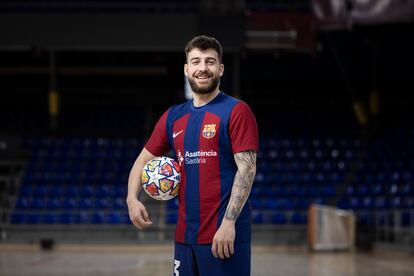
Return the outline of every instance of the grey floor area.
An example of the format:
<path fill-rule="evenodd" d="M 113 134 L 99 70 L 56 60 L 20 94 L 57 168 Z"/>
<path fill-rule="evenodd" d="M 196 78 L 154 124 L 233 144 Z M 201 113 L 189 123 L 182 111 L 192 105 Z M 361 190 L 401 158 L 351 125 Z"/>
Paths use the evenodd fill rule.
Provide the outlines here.
<path fill-rule="evenodd" d="M 85 275 L 91 275 L 95 276 L 102 275 L 127 276 L 139 275 L 157 276 L 172 275 L 172 247 L 168 245 L 149 245 L 137 246 L 113 245 L 109 246 L 77 245 L 58 246 L 54 251 L 41 251 L 37 246 L 21 245 L 0 245 L 0 276 L 25 276 L 32 275 L 36 276 Z M 252 253 L 252 276 L 289 275 L 328 276 L 333 275 L 388 275 L 393 276 L 414 275 L 414 255 L 409 253 L 382 251 L 371 253 L 344 252 L 340 253 L 310 253 L 303 247 L 286 247 L 260 246 L 253 246 Z"/>

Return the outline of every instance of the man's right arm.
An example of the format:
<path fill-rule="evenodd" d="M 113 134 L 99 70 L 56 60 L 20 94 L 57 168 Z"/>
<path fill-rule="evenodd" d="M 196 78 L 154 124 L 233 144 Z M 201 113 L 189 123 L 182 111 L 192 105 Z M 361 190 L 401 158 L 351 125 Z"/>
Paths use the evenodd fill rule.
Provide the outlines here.
<path fill-rule="evenodd" d="M 128 193 L 127 197 L 126 202 L 128 206 L 129 216 L 132 223 L 139 229 L 144 229 L 152 224 L 147 211 L 144 205 L 138 200 L 138 196 L 141 189 L 141 178 L 142 170 L 146 163 L 156 157 L 152 154 L 144 147 L 134 163 L 129 175 L 128 186 Z"/>

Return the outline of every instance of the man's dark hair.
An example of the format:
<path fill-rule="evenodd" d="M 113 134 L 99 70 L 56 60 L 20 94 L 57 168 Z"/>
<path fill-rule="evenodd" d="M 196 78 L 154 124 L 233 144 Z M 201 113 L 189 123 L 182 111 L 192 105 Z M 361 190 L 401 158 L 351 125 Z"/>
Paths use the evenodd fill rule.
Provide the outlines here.
<path fill-rule="evenodd" d="M 208 49 L 213 49 L 217 52 L 219 59 L 220 64 L 222 60 L 222 52 L 223 52 L 221 44 L 213 37 L 209 37 L 205 35 L 201 35 L 195 37 L 186 44 L 185 51 L 187 57 L 189 55 L 188 54 L 191 50 L 195 49 L 199 49 L 204 51 Z"/>

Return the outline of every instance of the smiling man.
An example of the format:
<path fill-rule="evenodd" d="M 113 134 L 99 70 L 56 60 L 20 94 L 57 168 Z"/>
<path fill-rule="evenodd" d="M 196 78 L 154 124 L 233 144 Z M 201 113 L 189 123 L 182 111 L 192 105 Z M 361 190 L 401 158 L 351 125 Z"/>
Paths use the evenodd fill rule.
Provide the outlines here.
<path fill-rule="evenodd" d="M 204 36 L 196 36 L 185 46 L 186 60 L 184 72 L 188 79 L 193 93 L 193 100 L 171 107 L 160 118 L 151 136 L 132 167 L 129 178 L 127 202 L 131 221 L 138 229 L 144 229 L 152 224 L 145 207 L 137 198 L 141 188 L 140 177 L 143 166 L 154 157 L 167 154 L 172 148 L 182 168 L 179 200 L 178 219 L 175 238 L 174 275 L 188 276 L 221 275 L 250 275 L 251 251 L 251 231 L 250 204 L 246 204 L 256 172 L 256 158 L 258 147 L 258 131 L 255 117 L 246 103 L 227 95 L 219 90 L 220 78 L 224 72 L 222 61 L 222 47 L 215 38 Z"/>

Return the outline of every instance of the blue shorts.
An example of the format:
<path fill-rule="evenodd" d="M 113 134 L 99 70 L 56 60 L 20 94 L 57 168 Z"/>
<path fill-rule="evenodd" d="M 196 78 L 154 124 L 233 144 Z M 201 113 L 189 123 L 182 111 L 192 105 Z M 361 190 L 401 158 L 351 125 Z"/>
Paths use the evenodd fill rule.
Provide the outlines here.
<path fill-rule="evenodd" d="M 175 243 L 174 260 L 174 265 L 173 276 L 212 276 L 210 275 L 218 276 L 250 276 L 251 270 L 251 243 L 234 243 L 234 253 L 230 258 L 222 259 L 214 257 L 211 250 L 211 245 L 194 245 Z"/>

